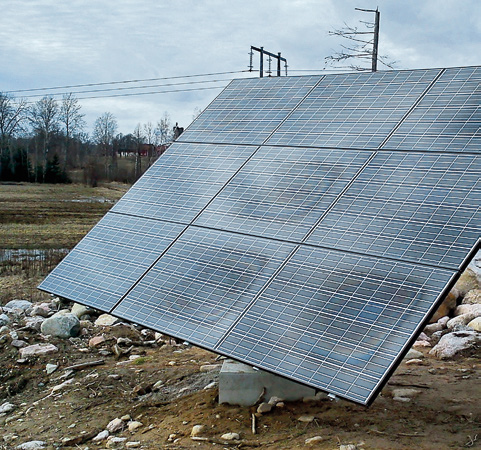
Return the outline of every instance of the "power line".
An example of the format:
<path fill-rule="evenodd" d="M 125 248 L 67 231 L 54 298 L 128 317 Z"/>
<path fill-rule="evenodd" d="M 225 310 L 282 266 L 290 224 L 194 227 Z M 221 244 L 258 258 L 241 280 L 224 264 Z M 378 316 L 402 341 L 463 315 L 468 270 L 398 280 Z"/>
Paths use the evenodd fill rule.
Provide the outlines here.
<path fill-rule="evenodd" d="M 175 83 L 160 84 L 137 86 L 100 89 L 89 90 L 69 92 L 61 92 L 50 94 L 50 96 L 58 96 L 65 95 L 71 93 L 76 95 L 81 94 L 103 92 L 120 91 L 127 90 L 142 89 L 171 86 L 190 85 L 208 83 L 214 83 L 227 81 L 231 81 L 231 78 L 226 78 L 224 79 L 206 80 L 198 81 L 194 81 Z M 46 94 L 34 94 L 25 96 L 27 98 L 41 97 Z"/>
<path fill-rule="evenodd" d="M 75 85 L 69 85 L 49 87 L 33 88 L 17 90 L 13 90 L 5 91 L 5 93 L 19 93 L 26 92 L 43 91 L 76 88 L 87 87 L 100 86 L 120 84 L 137 83 L 166 80 L 187 78 L 202 77 L 221 75 L 241 73 L 248 72 L 248 70 L 242 70 L 240 71 L 236 71 L 216 72 L 210 73 L 189 75 L 181 76 L 163 77 L 143 79 L 131 80 L 116 81 L 95 83 L 79 84 Z"/>

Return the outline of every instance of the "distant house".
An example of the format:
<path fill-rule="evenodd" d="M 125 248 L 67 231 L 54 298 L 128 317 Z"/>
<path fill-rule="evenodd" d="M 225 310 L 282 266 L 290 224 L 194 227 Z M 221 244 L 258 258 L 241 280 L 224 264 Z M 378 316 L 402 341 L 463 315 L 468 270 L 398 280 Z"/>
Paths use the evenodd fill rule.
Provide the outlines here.
<path fill-rule="evenodd" d="M 164 153 L 170 145 L 170 143 L 166 143 L 168 144 L 164 144 L 156 146 L 152 144 L 141 144 L 139 148 L 129 147 L 131 148 L 119 148 L 118 153 L 120 157 L 132 157 L 138 154 L 142 157 L 152 157 L 156 158 Z"/>

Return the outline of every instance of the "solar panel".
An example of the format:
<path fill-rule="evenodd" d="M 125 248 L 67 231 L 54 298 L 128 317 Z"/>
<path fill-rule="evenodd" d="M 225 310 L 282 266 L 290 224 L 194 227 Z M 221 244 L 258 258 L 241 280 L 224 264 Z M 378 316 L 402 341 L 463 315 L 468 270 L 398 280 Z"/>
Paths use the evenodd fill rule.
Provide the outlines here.
<path fill-rule="evenodd" d="M 82 240 L 47 277 L 41 284 L 40 288 L 49 292 L 54 292 L 58 295 L 106 311 L 113 307 L 118 300 L 138 279 L 181 232 L 185 227 L 180 225 L 137 217 L 120 215 L 109 212 Z"/>
<path fill-rule="evenodd" d="M 480 67 L 280 78 L 234 80 L 43 282 L 39 288 L 132 321 L 361 404 L 371 403 L 432 313 L 469 261 L 466 257 L 481 247 L 481 159 L 479 143 L 479 95 Z"/>

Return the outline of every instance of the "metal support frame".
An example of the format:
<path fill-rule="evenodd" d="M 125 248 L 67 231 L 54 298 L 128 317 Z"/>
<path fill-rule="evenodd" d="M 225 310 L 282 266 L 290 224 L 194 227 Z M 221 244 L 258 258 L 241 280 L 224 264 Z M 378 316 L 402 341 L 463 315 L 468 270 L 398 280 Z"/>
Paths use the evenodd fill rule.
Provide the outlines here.
<path fill-rule="evenodd" d="M 260 53 L 260 58 L 259 75 L 261 78 L 264 77 L 264 56 L 266 55 L 272 58 L 277 59 L 277 77 L 281 76 L 281 61 L 284 61 L 285 70 L 285 74 L 287 77 L 287 60 L 281 56 L 281 52 L 274 54 L 264 50 L 264 47 L 256 48 L 258 47 L 251 46 L 249 71 L 253 71 L 252 59 L 253 51 L 256 51 Z M 269 76 L 271 76 L 270 73 L 270 63 L 269 66 Z"/>

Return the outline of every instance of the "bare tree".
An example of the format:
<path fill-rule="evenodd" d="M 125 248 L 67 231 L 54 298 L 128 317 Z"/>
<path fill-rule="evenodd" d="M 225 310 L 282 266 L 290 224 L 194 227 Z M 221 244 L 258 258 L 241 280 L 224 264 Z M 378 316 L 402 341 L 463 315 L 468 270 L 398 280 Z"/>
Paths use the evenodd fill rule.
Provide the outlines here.
<path fill-rule="evenodd" d="M 349 41 L 349 45 L 341 45 L 342 50 L 337 52 L 332 55 L 325 57 L 326 64 L 336 68 L 348 68 L 352 70 L 362 71 L 369 70 L 376 71 L 378 61 L 386 67 L 391 68 L 395 65 L 396 61 L 388 61 L 389 57 L 385 55 L 382 56 L 378 54 L 379 28 L 380 12 L 377 10 L 367 10 L 355 8 L 357 10 L 365 12 L 375 13 L 375 22 L 360 21 L 364 28 L 352 27 L 344 23 L 344 27 L 342 28 L 329 31 L 329 35 L 334 36 L 339 36 Z M 350 64 L 347 66 L 339 66 L 340 63 L 351 61 L 352 60 L 367 60 L 371 61 L 371 69 L 359 64 Z"/>
<path fill-rule="evenodd" d="M 141 155 L 142 145 L 144 142 L 144 137 L 140 123 L 135 127 L 133 134 L 134 140 L 136 145 L 135 168 L 135 179 L 137 180 L 141 175 Z"/>
<path fill-rule="evenodd" d="M 117 166 L 117 162 L 116 153 L 113 148 L 113 141 L 118 127 L 117 122 L 113 114 L 109 112 L 105 112 L 95 120 L 93 135 L 93 139 L 98 146 L 101 152 L 105 157 L 106 174 L 109 179 L 113 179 L 114 173 Z"/>
<path fill-rule="evenodd" d="M 157 123 L 155 130 L 158 140 L 159 145 L 164 145 L 172 141 L 172 129 L 170 115 L 165 111 L 164 114 L 161 118 Z"/>
<path fill-rule="evenodd" d="M 145 142 L 148 146 L 148 167 L 150 167 L 154 160 L 154 149 L 158 144 L 158 138 L 155 132 L 155 128 L 151 122 L 144 124 L 143 130 Z"/>
<path fill-rule="evenodd" d="M 85 126 L 84 116 L 81 112 L 81 106 L 78 101 L 78 99 L 74 97 L 72 93 L 70 93 L 63 96 L 62 102 L 60 109 L 59 120 L 63 125 L 65 134 L 64 157 L 64 169 L 66 168 L 70 145 L 70 142 L 73 135 L 82 131 Z"/>
<path fill-rule="evenodd" d="M 59 112 L 57 101 L 51 97 L 45 96 L 31 106 L 29 118 L 34 130 L 38 135 L 42 143 L 43 165 L 46 166 L 51 137 L 59 128 L 58 116 Z M 36 164 L 39 165 L 39 161 L 37 147 L 36 148 Z M 38 176 L 36 171 L 35 181 L 39 181 Z"/>
<path fill-rule="evenodd" d="M 21 100 L 17 101 L 12 97 L 6 94 L 0 93 L 0 153 L 9 149 L 10 141 L 16 134 L 22 130 L 22 125 L 26 118 L 27 110 L 27 105 L 25 100 Z"/>

